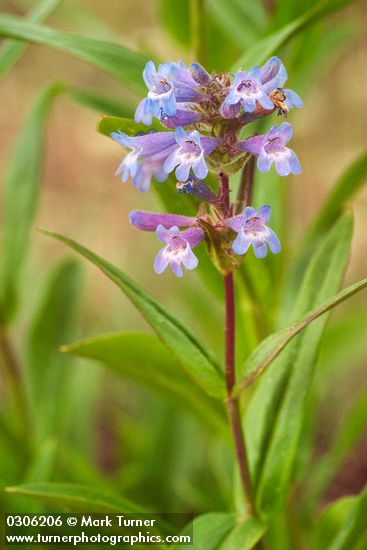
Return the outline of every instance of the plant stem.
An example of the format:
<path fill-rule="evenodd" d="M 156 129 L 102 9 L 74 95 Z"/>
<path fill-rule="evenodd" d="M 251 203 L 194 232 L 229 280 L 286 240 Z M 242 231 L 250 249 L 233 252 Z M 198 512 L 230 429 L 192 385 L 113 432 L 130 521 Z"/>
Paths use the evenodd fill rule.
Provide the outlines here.
<path fill-rule="evenodd" d="M 0 326 L 0 348 L 4 361 L 7 377 L 10 383 L 15 404 L 18 410 L 24 432 L 25 439 L 27 439 L 30 434 L 28 413 L 27 406 L 27 399 L 21 367 L 20 366 L 14 350 L 9 339 L 5 329 Z"/>
<path fill-rule="evenodd" d="M 226 312 L 225 317 L 225 372 L 227 392 L 228 397 L 226 403 L 232 431 L 242 487 L 247 508 L 249 515 L 254 515 L 254 508 L 252 502 L 250 477 L 246 450 L 241 423 L 239 403 L 232 395 L 233 387 L 235 383 L 235 299 L 233 273 L 226 273 L 224 277 L 225 301 Z"/>
<path fill-rule="evenodd" d="M 206 40 L 205 17 L 205 11 L 204 4 L 205 0 L 190 0 L 189 8 L 190 18 L 190 25 L 191 47 L 192 53 L 196 61 L 204 65 L 205 62 L 205 44 Z"/>
<path fill-rule="evenodd" d="M 242 171 L 240 183 L 237 196 L 236 203 L 235 213 L 237 214 L 242 212 L 244 206 L 251 206 L 252 200 L 254 178 L 255 164 L 255 156 L 250 156 L 245 165 Z"/>

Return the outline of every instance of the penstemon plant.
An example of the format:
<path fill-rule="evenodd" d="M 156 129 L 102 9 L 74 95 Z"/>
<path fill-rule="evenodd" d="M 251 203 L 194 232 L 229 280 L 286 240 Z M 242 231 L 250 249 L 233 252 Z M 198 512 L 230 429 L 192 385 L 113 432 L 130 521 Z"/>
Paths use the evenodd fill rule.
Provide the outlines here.
<path fill-rule="evenodd" d="M 133 226 L 144 231 L 155 231 L 158 238 L 164 245 L 155 258 L 154 271 L 161 275 L 169 265 L 177 277 L 183 277 L 182 265 L 190 271 L 198 266 L 198 260 L 192 249 L 205 240 L 212 261 L 223 276 L 225 300 L 225 378 L 227 394 L 226 401 L 242 485 L 249 515 L 255 515 L 246 447 L 243 436 L 238 401 L 233 392 L 236 383 L 235 362 L 235 295 L 233 275 L 252 246 L 257 259 L 265 258 L 269 249 L 274 254 L 281 252 L 281 244 L 276 234 L 267 224 L 271 214 L 270 206 L 264 205 L 257 210 L 251 206 L 255 157 L 259 171 L 268 172 L 274 164 L 279 175 L 299 174 L 302 168 L 294 151 L 286 146 L 292 136 L 292 126 L 286 122 L 272 128 L 264 135 L 251 134 L 251 123 L 274 113 L 286 116 L 291 108 L 303 108 L 303 100 L 292 90 L 283 88 L 287 78 L 285 66 L 278 57 L 271 57 L 260 69 L 257 65 L 249 71 L 238 70 L 233 77 L 225 72 L 210 74 L 196 61 L 187 68 L 183 62 L 162 64 L 156 69 L 152 61 L 148 62 L 143 73 L 144 81 L 148 89 L 148 96 L 139 102 L 135 114 L 135 122 L 150 126 L 154 116 L 169 130 L 160 132 L 153 128 L 134 136 L 119 131 L 110 133 L 113 139 L 130 151 L 124 158 L 116 172 L 125 183 L 130 176 L 135 187 L 141 192 L 148 192 L 153 176 L 159 184 L 165 181 L 173 170 L 177 179 L 176 188 L 179 193 L 190 194 L 200 199 L 197 216 L 133 211 L 129 216 Z M 228 175 L 243 170 L 236 198 L 232 197 Z M 210 171 L 219 177 L 219 186 L 212 190 L 204 181 Z"/>
<path fill-rule="evenodd" d="M 40 94 L 18 136 L 5 182 L 0 299 L 0 359 L 5 382 L 1 384 L 0 453 L 1 510 L 7 512 L 69 512 L 130 513 L 193 511 L 194 519 L 181 532 L 193 534 L 194 550 L 366 550 L 367 492 L 360 481 L 358 494 L 343 496 L 325 507 L 327 491 L 349 453 L 364 435 L 367 421 L 367 390 L 363 387 L 346 414 L 335 410 L 341 385 L 356 393 L 349 380 L 362 378 L 355 365 L 365 357 L 365 313 L 357 303 L 328 328 L 329 312 L 367 286 L 365 278 L 340 290 L 350 252 L 353 215 L 345 207 L 367 179 L 367 156 L 365 151 L 345 170 L 294 251 L 288 237 L 292 230 L 285 206 L 287 195 L 300 192 L 296 186 L 285 189 L 287 177 L 301 174 L 301 164 L 290 145 L 294 112 L 305 105 L 299 95 L 287 86 L 288 75 L 304 97 L 322 59 L 335 57 L 334 46 L 348 40 L 345 21 L 327 26 L 322 18 L 353 1 L 315 0 L 303 5 L 286 0 L 266 4 L 234 0 L 159 0 L 162 23 L 180 45 L 184 61 L 156 63 L 153 51 L 148 56 L 108 41 L 47 26 L 43 22 L 56 12 L 69 23 L 75 13 L 75 23 L 111 38 L 111 31 L 97 18 L 61 0 L 38 0 L 24 19 L 0 13 L 0 36 L 8 39 L 0 48 L 0 79 L 14 66 L 29 42 L 58 49 L 107 73 L 135 93 L 135 102 L 65 82 L 48 85 Z M 157 235 L 155 254 L 147 245 L 141 261 L 160 277 L 152 284 L 164 286 L 173 271 L 173 286 L 180 316 L 175 315 L 128 274 L 62 233 L 46 232 L 101 270 L 135 306 L 155 333 L 125 331 L 105 334 L 70 344 L 76 337 L 75 318 L 81 286 L 81 265 L 74 260 L 61 261 L 47 279 L 45 286 L 22 271 L 31 238 L 39 195 L 44 154 L 43 140 L 50 107 L 61 96 L 104 115 L 96 129 L 125 150 L 115 175 L 141 193 L 157 193 L 162 211 L 145 211 L 137 206 L 129 215 L 133 236 L 142 239 L 134 230 Z M 78 358 L 97 360 L 123 381 L 121 387 L 127 398 L 142 409 L 139 423 L 124 410 L 126 422 L 120 435 L 120 409 L 112 403 L 123 400 L 114 387 L 101 399 L 113 412 L 103 422 L 101 441 L 92 420 L 100 400 L 96 371 L 79 369 Z M 317 437 L 325 400 L 338 421 L 328 449 L 321 457 Z M 96 463 L 92 452 L 96 439 L 109 460 L 115 464 L 115 471 Z M 24 314 L 31 286 L 40 287 L 41 299 L 34 312 Z M 129 389 L 126 380 L 146 387 L 142 398 Z M 181 320 L 186 307 L 194 321 L 190 327 Z M 307 160 L 300 155 L 307 182 Z M 162 523 L 162 536 L 173 527 Z M 178 549 L 179 543 L 157 547 Z M 127 454 L 119 461 L 120 446 Z M 144 198 L 132 189 L 132 198 Z"/>

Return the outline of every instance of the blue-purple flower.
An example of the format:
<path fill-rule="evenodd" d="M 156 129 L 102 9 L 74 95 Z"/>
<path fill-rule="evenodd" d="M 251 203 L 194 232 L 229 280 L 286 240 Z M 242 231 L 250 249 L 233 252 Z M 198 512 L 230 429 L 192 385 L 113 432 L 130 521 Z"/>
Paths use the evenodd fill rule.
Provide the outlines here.
<path fill-rule="evenodd" d="M 256 108 L 257 104 L 267 110 L 271 110 L 275 107 L 264 90 L 261 81 L 261 73 L 259 67 L 254 67 L 249 72 L 243 71 L 236 72 L 233 83 L 227 96 L 222 106 L 222 113 L 225 118 L 229 118 L 233 116 L 233 108 L 238 110 L 242 106 L 246 112 L 252 113 Z"/>
<path fill-rule="evenodd" d="M 163 168 L 168 173 L 172 172 L 177 165 L 175 173 L 178 181 L 186 181 L 189 177 L 191 167 L 195 176 L 199 179 L 204 179 L 208 173 L 208 169 L 204 157 L 212 152 L 220 142 L 220 138 L 201 137 L 198 131 L 187 132 L 181 127 L 177 127 L 175 134 L 176 140 L 178 147 L 169 155 L 164 164 Z"/>
<path fill-rule="evenodd" d="M 167 173 L 163 169 L 164 162 L 166 159 L 177 146 L 174 132 L 162 132 L 150 133 L 140 136 L 131 137 L 121 132 L 112 132 L 111 137 L 125 148 L 132 149 L 124 158 L 117 170 L 115 175 L 122 174 L 121 181 L 126 182 L 130 174 L 133 181 L 134 186 L 138 188 L 140 192 L 147 192 L 150 186 L 152 175 L 160 183 L 167 179 Z"/>
<path fill-rule="evenodd" d="M 237 146 L 241 151 L 245 151 L 258 156 L 257 167 L 261 172 L 265 172 L 269 171 L 273 163 L 279 175 L 286 176 L 291 173 L 296 174 L 301 174 L 301 167 L 298 159 L 294 151 L 286 146 L 292 135 L 292 127 L 289 123 L 285 122 L 278 127 L 274 125 L 267 134 L 252 137 L 242 142 L 239 142 Z"/>
<path fill-rule="evenodd" d="M 143 72 L 143 77 L 148 90 L 147 97 L 140 102 L 135 113 L 135 122 L 142 122 L 147 125 L 150 125 L 152 121 L 152 116 L 159 118 L 163 115 L 170 117 L 177 113 L 177 103 L 199 101 L 202 96 L 197 90 L 199 85 L 192 77 L 189 71 L 185 66 L 183 62 L 175 63 L 170 62 L 159 65 L 157 70 L 153 62 L 149 60 Z"/>
<path fill-rule="evenodd" d="M 288 111 L 293 108 L 302 108 L 304 104 L 301 98 L 293 90 L 283 88 L 288 76 L 284 65 L 278 57 L 273 56 L 261 67 L 260 74 L 260 78 L 263 89 L 278 110 L 278 114 L 287 114 Z"/>
<path fill-rule="evenodd" d="M 198 259 L 191 250 L 204 239 L 204 232 L 200 227 L 190 228 L 181 232 L 176 225 L 167 230 L 163 225 L 158 225 L 156 232 L 157 237 L 166 245 L 158 253 L 154 262 L 154 269 L 157 274 L 161 274 L 169 264 L 178 278 L 183 276 L 181 264 L 187 269 L 191 270 L 196 268 L 198 264 Z"/>
<path fill-rule="evenodd" d="M 232 217 L 224 220 L 224 224 L 234 230 L 238 234 L 232 245 L 234 252 L 239 255 L 244 255 L 252 244 L 256 258 L 264 258 L 267 254 L 267 243 L 272 253 L 276 254 L 280 252 L 281 248 L 280 241 L 272 229 L 265 224 L 269 220 L 271 213 L 271 207 L 264 204 L 256 213 L 256 209 L 252 207 L 246 207 L 243 214 Z"/>

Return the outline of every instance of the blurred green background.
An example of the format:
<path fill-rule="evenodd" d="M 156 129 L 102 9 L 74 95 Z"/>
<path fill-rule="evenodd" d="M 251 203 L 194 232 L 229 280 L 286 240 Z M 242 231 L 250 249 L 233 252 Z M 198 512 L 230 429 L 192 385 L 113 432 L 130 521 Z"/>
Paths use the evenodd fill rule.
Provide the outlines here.
<path fill-rule="evenodd" d="M 74 481 L 113 490 L 158 510 L 199 512 L 231 508 L 231 477 L 230 442 L 212 436 L 201 424 L 148 390 L 116 376 L 95 362 L 60 358 L 67 375 L 58 395 L 49 394 L 49 400 L 56 400 L 56 422 L 36 457 L 21 451 L 13 433 L 1 440 L 3 485 L 11 485 L 46 478 L 58 481 Z M 222 354 L 222 304 L 207 291 L 198 273 L 187 273 L 182 281 L 169 272 L 158 278 L 151 267 L 158 245 L 154 235 L 138 233 L 128 223 L 128 212 L 133 209 L 158 210 L 160 206 L 153 192 L 141 196 L 129 183 L 124 186 L 113 175 L 120 161 L 123 150 L 95 131 L 99 114 L 72 102 L 62 94 L 54 103 L 48 125 L 43 185 L 25 270 L 18 319 L 10 334 L 20 361 L 27 355 L 25 343 L 29 338 L 29 328 L 40 303 L 53 264 L 67 256 L 64 247 L 37 232 L 36 227 L 54 230 L 78 240 L 129 274 L 177 314 L 198 334 Z M 355 3 L 314 26 L 305 36 L 297 37 L 279 53 L 288 68 L 289 84 L 305 101 L 305 108 L 288 116 L 295 129 L 292 146 L 297 152 L 304 172 L 300 176 L 275 181 L 285 198 L 287 225 L 285 256 L 295 254 L 300 238 L 337 179 L 366 146 L 367 120 L 365 113 L 367 70 L 367 3 Z M 365 292 L 339 308 L 333 315 L 320 354 L 320 374 L 317 378 L 316 428 L 313 454 L 315 461 L 323 455 L 356 396 L 367 373 L 366 312 L 367 298 Z M 113 96 L 116 100 L 134 106 L 137 96 L 100 71 L 60 52 L 32 44 L 1 84 L 0 176 L 4 181 L 8 159 L 26 114 L 40 89 L 58 80 Z M 67 0 L 47 23 L 54 27 L 120 43 L 159 59 L 193 61 L 187 49 L 171 35 L 159 0 Z M 109 332 L 126 330 L 149 330 L 134 307 L 95 268 L 83 263 L 83 290 L 76 306 L 75 325 L 58 345 Z M 241 32 L 231 27 L 221 13 L 225 2 L 206 2 L 219 34 L 210 43 L 209 69 L 223 70 L 222 62 L 232 63 L 253 39 L 251 26 Z M 361 490 L 367 476 L 367 441 L 365 432 L 351 451 L 347 453 L 322 502 Z M 355 221 L 352 252 L 346 276 L 346 284 L 365 276 L 367 240 L 367 189 L 361 191 L 352 205 Z M 1 11 L 22 16 L 33 2 L 1 0 Z M 276 3 L 264 1 L 264 9 L 254 9 L 264 29 L 271 10 L 276 13 Z M 14 497 L 5 503 L 6 508 L 30 507 Z M 5 384 L 1 381 L 2 402 L 7 406 Z M 291 12 L 301 8 L 289 4 Z"/>

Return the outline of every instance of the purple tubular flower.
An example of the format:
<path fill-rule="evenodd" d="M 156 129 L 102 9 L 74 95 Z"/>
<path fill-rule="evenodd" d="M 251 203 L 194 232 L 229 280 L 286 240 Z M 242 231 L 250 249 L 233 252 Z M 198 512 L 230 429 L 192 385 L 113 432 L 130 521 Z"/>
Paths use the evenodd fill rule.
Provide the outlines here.
<path fill-rule="evenodd" d="M 149 189 L 152 175 L 159 182 L 164 182 L 167 178 L 167 174 L 163 169 L 164 162 L 167 158 L 177 146 L 174 132 L 161 132 L 151 133 L 140 136 L 130 137 L 121 132 L 113 132 L 110 136 L 124 147 L 132 150 L 125 156 L 115 175 L 122 173 L 122 181 L 126 182 L 130 174 L 133 179 L 133 183 L 141 192 L 145 192 Z"/>
<path fill-rule="evenodd" d="M 263 88 L 266 94 L 271 93 L 274 89 L 278 88 L 282 88 L 288 77 L 286 70 L 284 65 L 278 57 L 273 56 L 261 67 L 260 72 L 260 80 Z"/>
<path fill-rule="evenodd" d="M 207 202 L 212 203 L 216 202 L 216 197 L 209 187 L 202 181 L 198 179 L 192 174 L 191 174 L 186 182 L 177 182 L 176 187 L 178 192 L 181 193 L 191 194 Z"/>
<path fill-rule="evenodd" d="M 201 85 L 207 85 L 211 82 L 212 78 L 209 74 L 200 64 L 195 62 L 190 64 L 189 69 L 190 74 L 195 81 L 196 82 Z"/>
<path fill-rule="evenodd" d="M 137 211 L 133 211 L 129 214 L 129 218 L 132 225 L 137 228 L 144 231 L 155 231 L 159 225 L 167 229 L 171 228 L 172 226 L 183 227 L 189 227 L 193 225 L 197 222 L 197 218 L 187 216 L 171 214 L 160 214 L 149 212 Z"/>
<path fill-rule="evenodd" d="M 140 102 L 136 110 L 135 117 L 135 122 L 142 122 L 146 124 L 151 124 L 152 116 L 159 117 L 161 109 L 170 116 L 175 114 L 177 109 L 176 103 L 176 99 L 173 88 L 173 81 L 171 73 L 171 63 L 160 64 L 157 71 L 153 62 L 149 61 L 146 65 L 143 74 L 144 81 L 149 91 L 147 97 Z"/>
<path fill-rule="evenodd" d="M 208 169 L 204 157 L 212 152 L 220 142 L 220 138 L 201 137 L 198 131 L 186 132 L 180 126 L 176 128 L 175 136 L 178 146 L 168 157 L 165 162 L 163 168 L 168 173 L 172 172 L 177 166 L 175 173 L 178 180 L 183 182 L 187 181 L 189 177 L 191 167 L 195 175 L 199 179 L 204 179 L 208 173 Z"/>
<path fill-rule="evenodd" d="M 288 77 L 285 67 L 278 57 L 274 56 L 267 61 L 260 69 L 260 78 L 263 89 L 271 98 L 275 106 L 279 108 L 280 114 L 282 111 L 285 115 L 289 109 L 296 108 L 302 108 L 304 104 L 301 98 L 292 89 L 282 89 Z"/>
<path fill-rule="evenodd" d="M 196 103 L 201 101 L 203 98 L 202 94 L 198 90 L 199 84 L 193 77 L 190 72 L 186 67 L 182 60 L 177 63 L 171 63 L 171 68 L 174 84 L 174 91 L 177 102 L 192 102 Z"/>
<path fill-rule="evenodd" d="M 269 219 L 271 214 L 271 210 L 270 206 L 264 205 L 256 212 L 255 208 L 251 207 L 246 207 L 243 214 L 235 216 L 231 218 L 227 218 L 224 223 L 236 232 L 237 236 L 232 245 L 234 252 L 239 255 L 244 255 L 252 244 L 256 258 L 264 258 L 267 254 L 267 247 L 266 243 L 268 243 L 270 249 L 273 254 L 279 253 L 281 249 L 280 241 L 272 229 L 265 224 Z"/>
<path fill-rule="evenodd" d="M 202 114 L 198 113 L 188 110 L 182 110 L 178 109 L 175 115 L 169 116 L 162 112 L 160 119 L 161 123 L 168 128 L 174 129 L 178 126 L 186 126 L 194 124 L 200 122 L 202 119 Z"/>
<path fill-rule="evenodd" d="M 182 277 L 183 275 L 181 264 L 189 270 L 196 268 L 198 264 L 198 260 L 192 251 L 192 248 L 199 244 L 204 238 L 204 231 L 198 227 L 190 228 L 181 232 L 176 225 L 167 230 L 163 225 L 158 225 L 156 232 L 157 237 L 166 245 L 158 253 L 154 262 L 154 269 L 157 274 L 161 274 L 169 264 L 177 277 Z"/>
<path fill-rule="evenodd" d="M 222 113 L 225 118 L 230 118 L 232 115 L 232 110 L 230 108 L 239 104 L 244 108 L 246 112 L 253 112 L 256 108 L 257 102 L 265 109 L 270 110 L 274 108 L 273 104 L 264 90 L 260 79 L 261 77 L 261 72 L 259 67 L 254 67 L 249 72 L 243 71 L 239 71 L 235 74 L 234 81 L 226 98 L 222 106 Z"/>
<path fill-rule="evenodd" d="M 237 144 L 238 148 L 242 151 L 246 151 L 254 155 L 258 156 L 257 167 L 262 172 L 268 172 L 274 162 L 277 173 L 282 176 L 286 176 L 291 173 L 296 174 L 301 174 L 301 167 L 298 159 L 293 150 L 285 146 L 292 137 L 292 127 L 289 123 L 285 122 L 278 127 L 274 125 L 267 134 L 250 138 Z"/>

